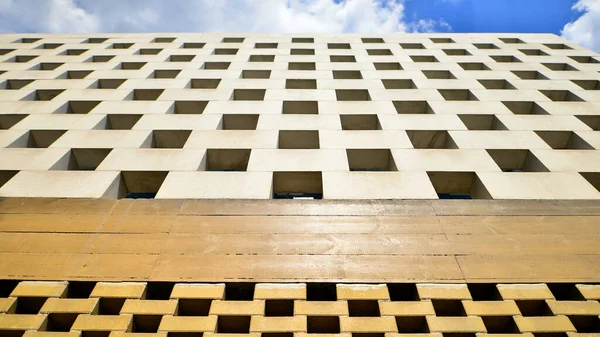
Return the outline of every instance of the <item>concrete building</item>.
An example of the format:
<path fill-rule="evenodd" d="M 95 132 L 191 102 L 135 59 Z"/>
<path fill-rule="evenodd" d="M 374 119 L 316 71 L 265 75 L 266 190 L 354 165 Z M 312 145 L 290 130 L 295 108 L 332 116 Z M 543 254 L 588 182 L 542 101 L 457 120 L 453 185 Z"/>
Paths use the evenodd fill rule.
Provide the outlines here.
<path fill-rule="evenodd" d="M 600 327 L 600 55 L 551 34 L 397 34 L 378 35 L 179 34 L 0 35 L 0 336 L 213 336 L 233 333 L 253 337 L 304 337 L 330 333 L 340 337 L 393 337 L 417 333 L 440 337 L 512 333 L 524 337 L 551 336 L 596 336 Z"/>

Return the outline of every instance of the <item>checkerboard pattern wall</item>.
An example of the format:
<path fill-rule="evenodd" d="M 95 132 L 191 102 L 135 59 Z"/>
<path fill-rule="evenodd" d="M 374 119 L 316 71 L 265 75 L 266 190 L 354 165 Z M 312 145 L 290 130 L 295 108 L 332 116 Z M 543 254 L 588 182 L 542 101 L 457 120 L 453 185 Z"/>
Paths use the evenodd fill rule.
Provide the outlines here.
<path fill-rule="evenodd" d="M 600 56 L 554 35 L 536 34 L 418 34 L 360 35 L 158 34 L 42 35 L 0 35 L 0 197 L 193 198 L 266 199 L 272 198 L 393 199 L 479 198 L 486 199 L 600 199 Z"/>

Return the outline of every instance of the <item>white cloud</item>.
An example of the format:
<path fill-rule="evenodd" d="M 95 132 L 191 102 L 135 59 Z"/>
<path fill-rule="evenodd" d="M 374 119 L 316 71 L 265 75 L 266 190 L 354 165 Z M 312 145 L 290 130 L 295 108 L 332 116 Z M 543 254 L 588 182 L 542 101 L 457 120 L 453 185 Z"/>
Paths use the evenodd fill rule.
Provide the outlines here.
<path fill-rule="evenodd" d="M 353 33 L 378 33 L 416 31 L 422 32 L 450 30 L 450 26 L 442 20 L 422 19 L 407 21 L 404 16 L 404 0 L 210 0 L 0 0 L 0 32 L 49 32 L 53 33 L 74 32 L 175 32 L 179 31 L 196 32 L 263 32 L 286 33 L 298 32 Z"/>
<path fill-rule="evenodd" d="M 562 36 L 574 42 L 591 49 L 600 52 L 600 0 L 579 0 L 571 7 L 575 10 L 584 12 L 583 15 L 573 22 L 570 22 L 565 25 L 562 31 Z"/>

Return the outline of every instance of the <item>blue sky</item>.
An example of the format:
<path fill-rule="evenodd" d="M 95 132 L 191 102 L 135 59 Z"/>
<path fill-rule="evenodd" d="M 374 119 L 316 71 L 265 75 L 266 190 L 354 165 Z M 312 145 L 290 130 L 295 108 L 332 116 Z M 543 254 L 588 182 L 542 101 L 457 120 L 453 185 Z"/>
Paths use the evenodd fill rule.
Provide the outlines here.
<path fill-rule="evenodd" d="M 285 33 L 313 32 L 324 33 L 463 32 L 470 33 L 491 32 L 553 33 L 600 52 L 600 0 L 0 0 L 0 33 L 20 33 L 27 32 L 52 33 L 169 32 L 262 32 Z"/>

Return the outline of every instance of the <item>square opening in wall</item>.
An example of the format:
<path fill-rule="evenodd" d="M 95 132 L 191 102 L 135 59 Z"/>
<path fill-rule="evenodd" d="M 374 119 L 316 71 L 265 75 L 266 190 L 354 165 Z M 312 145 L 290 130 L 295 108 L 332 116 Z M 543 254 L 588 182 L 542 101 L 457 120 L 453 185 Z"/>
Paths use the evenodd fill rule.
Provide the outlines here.
<path fill-rule="evenodd" d="M 572 131 L 535 131 L 537 135 L 541 138 L 552 148 L 556 150 L 563 149 L 590 150 L 594 150 L 594 148 L 576 133 Z"/>
<path fill-rule="evenodd" d="M 310 334 L 340 334 L 340 324 L 338 316 L 307 316 L 307 332 Z"/>
<path fill-rule="evenodd" d="M 238 51 L 238 49 L 232 48 L 218 48 L 214 50 L 214 55 L 236 55 Z"/>
<path fill-rule="evenodd" d="M 423 70 L 422 72 L 427 79 L 456 79 L 455 75 L 454 74 L 447 70 Z"/>
<path fill-rule="evenodd" d="M 350 114 L 348 115 L 340 115 L 340 119 L 342 127 L 342 130 L 381 130 L 381 126 L 377 114 Z"/>
<path fill-rule="evenodd" d="M 294 316 L 294 300 L 276 299 L 267 299 L 265 302 L 265 317 L 289 317 Z M 289 333 L 292 335 L 293 337 L 293 333 Z M 274 335 L 269 337 L 275 337 Z"/>
<path fill-rule="evenodd" d="M 571 80 L 571 82 L 572 82 L 580 87 L 585 90 L 600 90 L 600 81 L 598 80 Z"/>
<path fill-rule="evenodd" d="M 113 49 L 127 49 L 134 45 L 132 44 L 134 43 L 115 43 L 111 45 L 112 50 Z"/>
<path fill-rule="evenodd" d="M 118 188 L 118 198 L 146 199 L 150 199 L 155 197 L 168 173 L 167 171 L 122 171 Z"/>
<path fill-rule="evenodd" d="M 153 101 L 157 100 L 162 93 L 163 93 L 164 89 L 134 89 L 133 92 L 132 99 L 134 100 Z"/>
<path fill-rule="evenodd" d="M 412 56 L 409 57 L 413 60 L 413 62 L 421 63 L 430 62 L 439 62 L 434 56 L 430 55 L 414 55 Z"/>
<path fill-rule="evenodd" d="M 425 316 L 396 316 L 395 318 L 397 327 L 399 333 L 403 334 L 410 333 L 416 334 L 423 333 L 428 333 L 429 331 L 428 325 Z"/>
<path fill-rule="evenodd" d="M 301 70 L 305 71 L 312 70 L 316 70 L 316 66 L 314 62 L 289 62 L 288 65 L 288 70 Z"/>
<path fill-rule="evenodd" d="M 427 101 L 392 101 L 393 104 L 398 114 L 434 114 L 434 112 L 430 105 Z"/>
<path fill-rule="evenodd" d="M 0 187 L 1 187 L 5 184 L 11 179 L 18 173 L 18 171 L 10 170 L 0 170 Z"/>
<path fill-rule="evenodd" d="M 464 49 L 443 49 L 444 53 L 449 56 L 465 56 L 472 55 L 471 53 Z"/>
<path fill-rule="evenodd" d="M 250 149 L 207 149 L 206 158 L 206 171 L 246 171 L 251 151 Z"/>
<path fill-rule="evenodd" d="M 364 43 L 384 43 L 384 40 L 381 38 L 361 38 L 361 41 Z"/>
<path fill-rule="evenodd" d="M 544 44 L 547 48 L 557 50 L 571 50 L 572 48 L 564 44 L 560 44 L 556 43 L 558 44 Z"/>
<path fill-rule="evenodd" d="M 187 42 L 183 44 L 183 48 L 186 49 L 202 49 L 205 45 L 205 43 L 201 42 Z"/>
<path fill-rule="evenodd" d="M 503 79 L 480 79 L 482 80 L 478 80 L 478 81 L 481 85 L 487 89 L 494 90 L 512 90 L 516 89 L 511 83 Z"/>
<path fill-rule="evenodd" d="M 600 115 L 576 115 L 575 117 L 585 124 L 593 130 L 596 131 L 600 131 Z"/>
<path fill-rule="evenodd" d="M 346 149 L 350 171 L 397 171 L 397 168 L 391 152 L 389 149 Z"/>
<path fill-rule="evenodd" d="M 330 62 L 356 62 L 356 60 L 354 56 L 352 55 L 330 55 Z"/>
<path fill-rule="evenodd" d="M 271 72 L 271 70 L 243 70 L 241 74 L 241 78 L 246 79 L 266 79 L 270 78 Z"/>
<path fill-rule="evenodd" d="M 108 114 L 105 123 L 105 129 L 112 130 L 131 130 L 133 127 L 139 120 L 143 116 L 140 114 Z"/>
<path fill-rule="evenodd" d="M 5 130 L 9 129 L 18 123 L 29 115 L 25 114 L 0 114 L 0 130 Z"/>
<path fill-rule="evenodd" d="M 467 316 L 466 314 L 461 300 L 445 299 L 431 299 L 432 303 L 436 316 L 447 317 L 456 317 Z"/>
<path fill-rule="evenodd" d="M 597 59 L 591 56 L 569 56 L 571 59 L 579 63 L 600 63 L 600 61 Z"/>
<path fill-rule="evenodd" d="M 174 106 L 174 114 L 202 114 L 204 111 L 209 101 L 175 101 Z"/>
<path fill-rule="evenodd" d="M 318 105 L 318 101 L 284 101 L 282 107 L 282 114 L 319 114 Z"/>
<path fill-rule="evenodd" d="M 221 41 L 224 43 L 243 43 L 245 39 L 246 38 L 240 37 L 226 37 Z"/>
<path fill-rule="evenodd" d="M 151 148 L 183 148 L 188 138 L 191 133 L 191 130 L 152 130 L 152 141 Z"/>
<path fill-rule="evenodd" d="M 156 55 L 160 53 L 163 49 L 153 48 L 143 48 L 138 51 L 138 53 L 141 55 Z"/>
<path fill-rule="evenodd" d="M 93 72 L 91 71 L 93 70 L 81 70 L 77 71 L 73 70 L 69 70 L 71 71 L 68 71 L 61 76 L 62 78 L 71 79 L 83 79 Z"/>
<path fill-rule="evenodd" d="M 529 150 L 505 149 L 488 149 L 487 152 L 497 165 L 501 168 L 503 172 L 549 172 L 548 168 Z"/>
<path fill-rule="evenodd" d="M 512 71 L 512 73 L 521 79 L 526 80 L 547 80 L 548 78 L 544 75 L 541 73 L 537 71 L 531 71 L 525 70 L 523 71 Z"/>
<path fill-rule="evenodd" d="M 520 52 L 526 55 L 533 56 L 546 56 L 549 55 L 545 52 L 541 50 L 537 49 L 519 49 Z"/>
<path fill-rule="evenodd" d="M 121 69 L 124 70 L 138 70 L 142 68 L 142 67 L 146 65 L 146 62 L 122 62 L 121 65 Z"/>
<path fill-rule="evenodd" d="M 217 321 L 217 325 L 216 332 L 220 334 L 249 334 L 250 330 L 250 324 L 251 316 L 218 316 Z"/>
<path fill-rule="evenodd" d="M 174 41 L 175 41 L 176 38 L 172 37 L 156 37 L 153 42 L 156 43 L 170 43 Z"/>
<path fill-rule="evenodd" d="M 578 69 L 566 63 L 541 63 L 546 67 L 554 71 L 578 71 Z"/>
<path fill-rule="evenodd" d="M 275 49 L 278 47 L 278 43 L 255 43 L 255 45 L 254 47 L 258 49 Z"/>
<path fill-rule="evenodd" d="M 91 58 L 91 59 L 87 60 L 96 63 L 103 63 L 108 62 L 114 58 L 116 56 L 112 55 L 96 55 Z"/>
<path fill-rule="evenodd" d="M 383 83 L 385 89 L 417 89 L 417 87 L 412 79 L 382 79 L 382 85 Z"/>
<path fill-rule="evenodd" d="M 314 43 L 314 38 L 304 37 L 293 37 L 291 41 L 293 43 Z"/>
<path fill-rule="evenodd" d="M 328 43 L 327 45 L 328 49 L 351 49 L 351 47 L 349 43 Z"/>
<path fill-rule="evenodd" d="M 80 114 L 86 114 L 93 110 L 102 101 L 69 101 L 59 108 L 55 113 Z"/>
<path fill-rule="evenodd" d="M 70 170 L 91 171 L 95 170 L 108 155 L 112 149 L 101 149 L 79 148 L 73 148 L 49 169 L 54 170 Z"/>
<path fill-rule="evenodd" d="M 332 72 L 334 80 L 335 79 L 361 79 L 363 78 L 361 72 L 357 70 L 356 71 L 352 70 L 333 70 Z"/>
<path fill-rule="evenodd" d="M 458 64 L 463 70 L 468 71 L 486 71 L 491 69 L 488 66 L 483 63 L 477 62 L 466 62 L 462 63 L 458 63 Z"/>
<path fill-rule="evenodd" d="M 181 71 L 180 69 L 167 69 L 163 70 L 155 70 L 153 73 L 153 78 L 155 78 L 160 79 L 158 78 L 167 79 L 172 79 L 176 78 Z"/>
<path fill-rule="evenodd" d="M 488 333 L 511 334 L 518 334 L 520 331 L 514 320 L 513 316 L 481 316 L 482 319 Z"/>
<path fill-rule="evenodd" d="M 467 114 L 463 115 L 459 114 L 458 116 L 468 130 L 508 130 L 506 126 L 494 115 L 478 114 Z"/>
<path fill-rule="evenodd" d="M 266 91 L 265 89 L 234 89 L 233 92 L 232 96 L 232 100 L 237 101 L 263 101 Z"/>
<path fill-rule="evenodd" d="M 23 100 L 27 100 L 27 101 L 31 100 L 36 101 L 49 101 L 53 99 L 66 90 L 62 89 L 37 89 L 39 90 L 35 90 L 32 94 L 26 96 Z"/>
<path fill-rule="evenodd" d="M 403 70 L 403 67 L 397 62 L 375 62 L 373 64 L 376 70 L 381 71 L 401 70 Z"/>
<path fill-rule="evenodd" d="M 255 284 L 247 282 L 229 282 L 225 284 L 225 301 L 253 301 L 254 297 Z"/>
<path fill-rule="evenodd" d="M 23 38 L 21 39 L 14 42 L 16 43 L 34 43 L 41 40 L 41 38 Z"/>
<path fill-rule="evenodd" d="M 51 145 L 67 131 L 65 130 L 31 130 L 26 132 L 20 137 L 8 146 L 10 148 L 47 148 Z"/>
<path fill-rule="evenodd" d="M 317 89 L 317 83 L 316 79 L 287 79 L 285 88 L 288 89 Z"/>
<path fill-rule="evenodd" d="M 18 55 L 6 61 L 10 62 L 21 63 L 26 63 L 38 57 L 37 55 Z"/>
<path fill-rule="evenodd" d="M 202 64 L 202 69 L 211 70 L 223 70 L 228 69 L 231 62 L 204 62 L 203 66 Z"/>
<path fill-rule="evenodd" d="M 22 88 L 34 82 L 34 80 L 30 79 L 10 79 L 3 83 L 4 85 L 3 89 L 13 90 L 17 90 Z"/>
<path fill-rule="evenodd" d="M 216 89 L 222 80 L 217 78 L 215 79 L 192 79 L 190 84 L 191 88 L 198 89 Z"/>
<path fill-rule="evenodd" d="M 223 117 L 221 126 L 222 130 L 256 130 L 257 125 L 259 117 L 259 114 L 224 114 Z"/>
<path fill-rule="evenodd" d="M 430 38 L 431 42 L 436 43 L 454 43 L 454 41 L 450 38 Z"/>
<path fill-rule="evenodd" d="M 300 49 L 291 49 L 290 51 L 290 55 L 315 55 L 315 50 L 313 49 L 309 49 L 304 48 Z"/>
<path fill-rule="evenodd" d="M 491 43 L 475 43 L 473 44 L 476 48 L 481 49 L 499 49 L 497 46 Z"/>
<path fill-rule="evenodd" d="M 438 89 L 439 92 L 446 101 L 478 101 L 478 99 L 470 90 L 466 89 Z"/>
<path fill-rule="evenodd" d="M 306 284 L 306 301 L 337 301 L 337 291 L 335 283 L 320 283 L 312 282 Z"/>
<path fill-rule="evenodd" d="M 44 62 L 46 63 L 40 63 L 36 68 L 35 66 L 33 70 L 38 70 L 49 71 L 54 70 L 63 65 L 65 63 L 48 62 Z"/>
<path fill-rule="evenodd" d="M 406 132 L 412 144 L 415 149 L 457 149 L 457 146 L 447 131 L 443 130 L 407 130 Z"/>
<path fill-rule="evenodd" d="M 490 58 L 499 63 L 518 63 L 522 62 L 521 60 L 516 57 L 512 55 L 491 55 Z"/>
<path fill-rule="evenodd" d="M 580 172 L 580 175 L 585 179 L 599 192 L 600 192 L 600 172 Z"/>
<path fill-rule="evenodd" d="M 367 49 L 367 54 L 371 56 L 391 56 L 394 54 L 388 49 Z"/>
<path fill-rule="evenodd" d="M 108 38 L 104 38 L 98 37 L 96 38 L 88 38 L 86 42 L 89 44 L 100 44 L 105 42 L 109 39 Z"/>
<path fill-rule="evenodd" d="M 423 44 L 419 43 L 402 43 L 398 44 L 400 45 L 402 49 L 426 49 Z"/>
<path fill-rule="evenodd" d="M 370 101 L 371 99 L 369 92 L 365 89 L 335 89 L 336 96 L 337 101 Z"/>
<path fill-rule="evenodd" d="M 323 199 L 322 176 L 321 172 L 273 172 L 273 199 Z"/>
<path fill-rule="evenodd" d="M 478 177 L 475 172 L 450 172 L 436 171 L 434 172 L 427 172 L 430 180 L 437 194 L 439 199 L 492 199 L 491 196 L 484 185 Z"/>
<path fill-rule="evenodd" d="M 73 56 L 77 56 L 82 54 L 88 51 L 88 49 L 67 49 L 64 53 L 64 55 Z"/>
<path fill-rule="evenodd" d="M 120 87 L 126 80 L 127 79 L 99 79 L 96 84 L 98 89 L 116 89 Z"/>
<path fill-rule="evenodd" d="M 538 104 L 534 102 L 514 101 L 503 101 L 502 103 L 512 112 L 519 115 L 524 114 L 546 115 L 550 114 Z"/>
<path fill-rule="evenodd" d="M 517 44 L 524 43 L 523 41 L 517 38 L 498 38 L 503 42 L 509 44 Z"/>
<path fill-rule="evenodd" d="M 314 130 L 280 130 L 278 138 L 278 149 L 319 149 L 319 136 L 318 131 Z"/>
<path fill-rule="evenodd" d="M 379 304 L 377 300 L 348 300 L 348 308 L 350 317 L 379 317 L 380 315 Z"/>
<path fill-rule="evenodd" d="M 274 62 L 275 56 L 276 55 L 250 55 L 249 60 L 249 62 Z"/>
<path fill-rule="evenodd" d="M 568 102 L 566 101 L 575 102 L 580 102 L 584 100 L 570 91 L 566 90 L 541 90 L 539 91 L 551 100 L 554 101 Z"/>

